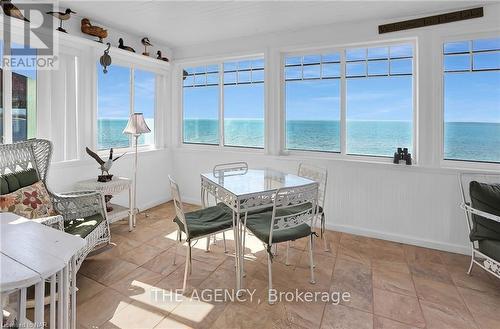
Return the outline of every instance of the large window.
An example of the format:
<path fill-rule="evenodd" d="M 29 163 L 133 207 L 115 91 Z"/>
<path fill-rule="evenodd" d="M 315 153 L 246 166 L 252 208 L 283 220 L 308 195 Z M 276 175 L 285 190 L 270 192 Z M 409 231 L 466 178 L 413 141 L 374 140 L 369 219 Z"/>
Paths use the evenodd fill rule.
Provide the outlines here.
<path fill-rule="evenodd" d="M 413 83 L 412 79 L 413 65 L 412 57 L 413 49 L 411 45 L 394 45 L 396 46 L 346 49 L 346 76 L 347 153 L 358 155 L 392 156 L 398 147 L 407 148 L 412 152 Z"/>
<path fill-rule="evenodd" d="M 17 142 L 36 137 L 36 133 L 37 103 L 36 99 L 37 91 L 37 73 L 36 68 L 31 67 L 14 67 L 4 68 L 3 65 L 0 69 L 0 87 L 1 91 L 0 98 L 0 132 L 1 142 Z M 35 49 L 25 49 L 22 45 L 12 44 L 12 48 L 9 50 L 11 55 L 22 58 L 26 63 L 31 62 L 37 57 Z M 5 92 L 10 93 L 12 98 L 11 104 L 6 104 L 4 109 L 3 96 Z M 4 51 L 4 47 L 3 42 L 0 42 L 0 58 L 3 59 Z M 12 122 L 11 129 L 4 129 L 4 124 L 10 121 Z M 8 82 L 3 80 L 9 79 Z"/>
<path fill-rule="evenodd" d="M 285 104 L 286 123 L 285 127 L 286 149 L 333 152 L 357 155 L 384 156 L 392 156 L 398 147 L 412 149 L 413 129 L 413 47 L 410 43 L 366 48 L 349 48 L 341 51 L 299 56 L 289 55 L 284 58 Z"/>
<path fill-rule="evenodd" d="M 285 57 L 285 74 L 286 142 L 286 149 L 340 152 L 340 53 L 330 53 L 321 55 L 319 54 L 303 56 L 291 56 Z"/>
<path fill-rule="evenodd" d="M 500 37 L 491 39 L 480 39 L 445 43 L 443 48 L 444 80 L 444 158 L 450 160 L 480 161 L 489 162 L 500 162 Z"/>
<path fill-rule="evenodd" d="M 233 61 L 217 64 L 185 69 L 183 79 L 183 143 L 207 144 L 243 147 L 264 148 L 264 62 L 262 58 L 254 60 Z M 218 120 L 223 119 L 223 124 Z"/>
<path fill-rule="evenodd" d="M 112 148 L 126 148 L 131 146 L 131 137 L 122 133 L 127 124 L 130 114 L 136 112 L 142 112 L 148 125 L 152 132 L 147 134 L 141 135 L 139 139 L 139 145 L 154 145 L 154 119 L 156 94 L 155 83 L 156 75 L 150 72 L 114 64 L 109 67 L 107 74 L 103 73 L 102 67 L 98 64 L 97 66 L 98 78 L 97 147 L 99 150 Z"/>

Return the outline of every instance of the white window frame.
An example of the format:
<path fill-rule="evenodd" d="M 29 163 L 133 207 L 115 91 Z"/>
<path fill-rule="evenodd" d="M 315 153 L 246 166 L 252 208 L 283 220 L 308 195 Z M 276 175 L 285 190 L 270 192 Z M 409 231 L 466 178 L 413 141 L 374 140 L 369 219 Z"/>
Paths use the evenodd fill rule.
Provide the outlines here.
<path fill-rule="evenodd" d="M 444 66 L 444 60 L 443 47 L 445 43 L 449 42 L 464 41 L 500 37 L 500 29 L 492 31 L 442 36 L 439 40 L 439 81 L 437 93 L 437 98 L 439 102 L 438 112 L 439 120 L 438 137 L 437 141 L 439 145 L 439 165 L 443 168 L 457 169 L 486 170 L 500 170 L 500 163 L 468 160 L 457 160 L 445 159 L 444 154 L 444 132 L 445 118 L 444 113 L 445 109 L 444 104 L 444 81 L 445 77 Z"/>
<path fill-rule="evenodd" d="M 110 54 L 112 57 L 112 62 L 111 66 L 115 65 L 125 67 L 130 70 L 130 82 L 129 86 L 130 90 L 129 109 L 129 117 L 134 111 L 135 89 L 134 78 L 136 69 L 147 71 L 155 74 L 154 116 L 154 143 L 149 145 L 138 145 L 138 150 L 141 151 L 154 150 L 160 148 L 159 130 L 162 129 L 163 125 L 159 124 L 160 120 L 158 95 L 159 85 L 166 74 L 165 70 L 161 70 L 155 65 L 148 65 L 140 62 L 134 57 L 130 57 L 123 54 L 116 55 L 116 52 Z M 99 51 L 96 51 L 96 57 L 94 75 L 94 83 L 95 89 L 93 104 L 94 102 L 93 121 L 93 147 L 101 154 L 107 154 L 107 150 L 98 150 L 98 144 L 97 146 L 98 136 L 98 77 L 97 70 L 102 69 L 98 61 L 99 57 L 103 54 Z M 133 137 L 129 136 L 129 147 L 113 148 L 115 151 L 122 152 L 130 151 L 134 149 L 133 141 Z"/>
<path fill-rule="evenodd" d="M 280 61 L 280 101 L 281 130 L 280 128 L 281 149 L 280 154 L 302 157 L 311 157 L 327 159 L 352 160 L 367 162 L 392 163 L 393 161 L 392 157 L 388 156 L 356 155 L 347 153 L 347 104 L 346 83 L 347 81 L 345 69 L 345 53 L 346 49 L 355 48 L 365 48 L 380 47 L 404 44 L 411 44 L 413 48 L 412 75 L 412 104 L 413 108 L 412 121 L 412 137 L 413 143 L 411 152 L 412 156 L 412 165 L 418 164 L 418 114 L 419 110 L 418 105 L 418 73 L 417 68 L 418 56 L 417 41 L 415 37 L 402 39 L 381 41 L 373 42 L 365 42 L 343 45 L 332 47 L 322 47 L 308 48 L 281 52 Z M 292 150 L 286 149 L 286 92 L 284 68 L 285 68 L 285 57 L 292 56 L 300 56 L 318 54 L 326 54 L 328 53 L 340 53 L 340 152 L 308 150 Z"/>
<path fill-rule="evenodd" d="M 266 152 L 268 143 L 267 122 L 267 110 L 266 89 L 268 86 L 267 79 L 267 65 L 264 53 L 258 53 L 249 55 L 222 57 L 211 59 L 188 61 L 180 63 L 178 72 L 181 72 L 175 76 L 180 90 L 177 96 L 178 100 L 178 106 L 180 115 L 178 120 L 180 129 L 178 134 L 179 140 L 178 144 L 184 148 L 190 149 L 205 148 L 211 148 L 215 150 L 233 150 L 239 152 L 252 152 L 262 154 Z M 248 60 L 255 60 L 261 58 L 264 62 L 264 80 L 262 83 L 264 87 L 264 113 L 263 118 L 264 128 L 264 144 L 262 148 L 258 147 L 242 146 L 224 145 L 224 70 L 223 66 L 225 62 L 236 62 Z M 219 70 L 219 84 L 218 117 L 219 123 L 218 132 L 219 144 L 197 143 L 184 142 L 184 85 L 182 79 L 184 69 L 189 68 L 202 66 L 217 65 Z"/>

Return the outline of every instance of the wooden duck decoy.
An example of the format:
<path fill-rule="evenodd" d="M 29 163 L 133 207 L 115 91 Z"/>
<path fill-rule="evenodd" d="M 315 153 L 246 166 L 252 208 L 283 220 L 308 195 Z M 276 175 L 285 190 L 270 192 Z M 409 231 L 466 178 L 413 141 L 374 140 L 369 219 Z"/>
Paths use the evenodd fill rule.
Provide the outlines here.
<path fill-rule="evenodd" d="M 162 57 L 162 54 L 160 50 L 158 50 L 157 53 L 157 59 L 164 61 L 169 62 L 169 59 L 165 57 Z"/>
<path fill-rule="evenodd" d="M 63 21 L 69 20 L 71 16 L 71 14 L 75 14 L 77 13 L 73 11 L 69 8 L 68 8 L 64 11 L 66 12 L 56 12 L 50 11 L 45 13 L 51 15 L 56 18 L 59 19 L 60 23 L 58 28 L 56 29 L 59 31 L 64 33 L 68 33 L 67 32 L 62 26 Z"/>
<path fill-rule="evenodd" d="M 144 49 L 145 49 L 143 53 L 141 53 L 145 56 L 149 56 L 149 54 L 147 50 L 148 45 L 149 46 L 153 46 L 150 42 L 148 37 L 145 37 L 141 39 L 141 43 L 144 45 Z"/>
<path fill-rule="evenodd" d="M 85 18 L 84 17 L 81 21 L 81 31 L 86 34 L 89 35 L 99 38 L 98 42 L 102 43 L 103 39 L 107 37 L 108 35 L 107 30 L 101 27 L 94 25 L 91 24 L 89 19 Z"/>
<path fill-rule="evenodd" d="M 134 52 L 135 54 L 135 50 L 131 47 L 127 46 L 125 46 L 122 38 L 119 38 L 119 43 L 118 48 L 122 49 L 132 52 Z"/>
<path fill-rule="evenodd" d="M 21 12 L 14 4 L 12 4 L 10 0 L 1 0 L 1 5 L 3 9 L 5 15 L 8 16 L 12 17 L 28 22 L 30 22 Z"/>

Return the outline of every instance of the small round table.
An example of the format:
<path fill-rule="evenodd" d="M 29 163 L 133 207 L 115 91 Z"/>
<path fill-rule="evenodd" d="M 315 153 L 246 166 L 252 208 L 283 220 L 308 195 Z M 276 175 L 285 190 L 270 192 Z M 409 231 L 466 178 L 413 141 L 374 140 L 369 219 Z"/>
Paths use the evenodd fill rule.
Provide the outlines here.
<path fill-rule="evenodd" d="M 100 192 L 105 196 L 108 220 L 110 224 L 117 221 L 128 217 L 129 225 L 129 231 L 132 231 L 136 224 L 136 212 L 133 208 L 132 199 L 132 190 L 133 188 L 130 179 L 123 177 L 114 177 L 110 182 L 100 182 L 95 179 L 90 179 L 77 182 L 75 187 L 79 190 L 91 190 Z M 128 190 L 129 200 L 128 208 L 123 206 L 111 203 L 110 199 L 114 196 L 126 190 Z"/>

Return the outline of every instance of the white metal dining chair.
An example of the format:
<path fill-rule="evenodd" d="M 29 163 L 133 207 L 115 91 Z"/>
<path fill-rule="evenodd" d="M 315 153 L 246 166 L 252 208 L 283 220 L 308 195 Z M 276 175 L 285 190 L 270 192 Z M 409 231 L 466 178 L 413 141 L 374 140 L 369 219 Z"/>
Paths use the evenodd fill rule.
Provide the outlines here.
<path fill-rule="evenodd" d="M 317 182 L 319 184 L 318 193 L 318 202 L 316 206 L 315 218 L 313 223 L 314 227 L 317 227 L 318 219 L 320 224 L 320 237 L 323 241 L 324 245 L 324 251 L 330 251 L 329 244 L 325 231 L 325 220 L 324 207 L 326 192 L 328 173 L 327 169 L 322 167 L 304 163 L 300 163 L 298 169 L 298 176 L 310 179 Z"/>
<path fill-rule="evenodd" d="M 184 212 L 178 185 L 169 174 L 170 185 L 176 216 L 174 220 L 178 225 L 177 238 L 178 242 L 175 250 L 173 262 L 175 266 L 177 247 L 182 241 L 182 232 L 186 236 L 187 250 L 184 278 L 182 291 L 184 292 L 186 288 L 188 274 L 192 272 L 191 249 L 193 240 L 198 240 L 204 238 L 208 238 L 213 235 L 233 228 L 233 219 L 232 210 L 222 203 L 218 203 L 217 205 L 190 212 Z"/>
<path fill-rule="evenodd" d="M 225 176 L 242 175 L 248 172 L 248 163 L 241 161 L 237 162 L 223 163 L 215 165 L 212 170 L 214 177 L 218 177 Z M 209 206 L 209 194 L 202 190 L 202 196 L 201 194 L 203 208 Z M 207 238 L 206 251 L 208 252 L 210 249 L 210 242 L 213 237 L 213 244 L 216 245 L 216 235 Z M 227 250 L 225 231 L 222 232 L 224 251 L 226 254 Z M 214 204 L 217 205 L 222 200 L 218 200 L 214 195 Z"/>
<path fill-rule="evenodd" d="M 500 203 L 494 204 L 498 198 L 498 194 L 496 194 L 496 199 L 492 200 L 491 187 L 485 184 L 500 184 L 500 174 L 463 173 L 459 176 L 462 198 L 461 208 L 464 209 L 471 246 L 471 261 L 467 273 L 470 274 L 474 264 L 479 266 L 496 277 L 500 279 L 500 245 L 498 229 L 500 226 L 500 216 L 491 213 L 493 209 L 500 210 Z M 488 228 L 496 228 L 497 233 L 493 233 Z M 471 191 L 475 194 L 471 197 Z M 479 200 L 480 196 L 484 200 Z M 489 205 L 486 201 L 485 200 L 489 201 Z M 478 209 L 479 207 L 483 210 Z"/>
<path fill-rule="evenodd" d="M 272 287 L 272 266 L 273 254 L 271 249 L 273 245 L 284 242 L 293 241 L 302 238 L 309 238 L 309 246 L 310 283 L 315 284 L 314 273 L 314 267 L 312 245 L 313 234 L 312 227 L 315 216 L 318 193 L 318 183 L 311 184 L 298 187 L 290 187 L 278 189 L 274 198 L 273 207 L 271 211 L 249 214 L 246 220 L 245 224 L 250 232 L 263 242 L 267 251 L 268 265 L 268 297 L 271 297 Z M 271 305 L 273 303 L 270 298 L 268 301 Z"/>

